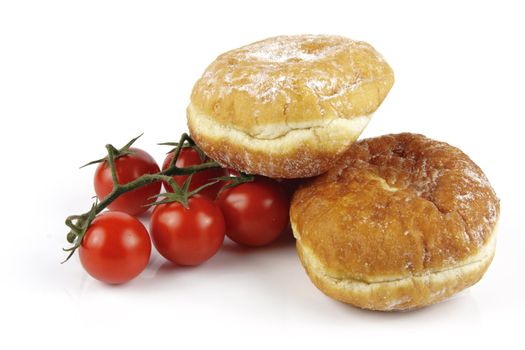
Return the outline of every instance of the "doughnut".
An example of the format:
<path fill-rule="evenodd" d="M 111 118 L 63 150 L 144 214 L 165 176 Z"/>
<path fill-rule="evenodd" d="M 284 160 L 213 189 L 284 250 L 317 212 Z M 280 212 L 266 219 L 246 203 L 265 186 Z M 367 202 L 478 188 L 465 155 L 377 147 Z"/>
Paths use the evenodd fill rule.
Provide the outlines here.
<path fill-rule="evenodd" d="M 386 311 L 418 308 L 438 302 L 476 283 L 483 275 L 492 261 L 495 251 L 495 230 L 499 215 L 499 200 L 482 170 L 458 148 L 415 134 L 404 133 L 367 139 L 354 143 L 328 172 L 302 185 L 293 195 L 290 217 L 299 257 L 308 275 L 317 288 L 334 299 L 365 309 Z"/>
<path fill-rule="evenodd" d="M 372 46 L 362 41 L 355 41 L 339 36 L 317 35 L 298 35 L 273 37 L 224 53 L 208 66 L 201 78 L 194 84 L 187 112 L 187 118 L 190 134 L 198 145 L 208 156 L 224 166 L 252 174 L 257 174 L 275 178 L 298 178 L 315 176 L 327 171 L 358 137 L 388 93 L 394 82 L 392 69 Z"/>

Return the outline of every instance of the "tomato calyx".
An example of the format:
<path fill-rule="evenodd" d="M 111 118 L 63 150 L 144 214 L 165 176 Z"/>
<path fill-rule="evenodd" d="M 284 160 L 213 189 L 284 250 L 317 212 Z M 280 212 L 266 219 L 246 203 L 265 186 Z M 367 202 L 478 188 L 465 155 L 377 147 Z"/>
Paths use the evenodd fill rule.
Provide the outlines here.
<path fill-rule="evenodd" d="M 225 176 L 214 178 L 214 180 L 219 181 L 225 181 L 228 183 L 224 186 L 223 186 L 219 192 L 219 194 L 223 191 L 241 184 L 249 182 L 253 182 L 255 178 L 254 175 L 247 174 L 239 171 L 239 175 L 233 176 Z"/>
<path fill-rule="evenodd" d="M 178 202 L 183 205 L 184 208 L 188 209 L 189 207 L 188 199 L 197 194 L 202 190 L 215 184 L 219 182 L 218 178 L 191 191 L 190 192 L 189 188 L 193 174 L 191 173 L 180 188 L 173 178 L 174 177 L 169 177 L 163 176 L 163 180 L 167 182 L 172 188 L 174 192 L 170 192 L 160 193 L 152 198 L 164 198 L 151 204 L 148 206 L 152 206 L 174 202 Z"/>
<path fill-rule="evenodd" d="M 196 144 L 191 138 L 186 139 L 187 145 L 185 142 L 182 144 L 182 148 L 191 148 L 195 150 L 199 156 L 200 160 L 203 162 L 207 161 L 209 159 L 200 148 Z M 162 143 L 158 143 L 158 145 L 173 146 L 173 148 L 165 154 L 175 153 L 177 154 L 177 149 L 178 151 L 179 147 L 180 142 L 164 142 Z M 170 167 L 174 165 L 178 156 L 175 156 L 170 163 Z M 180 150 L 178 152 L 180 155 Z"/>
<path fill-rule="evenodd" d="M 110 148 L 112 149 L 113 159 L 117 159 L 121 157 L 126 155 L 130 155 L 135 153 L 134 151 L 129 148 L 145 133 L 141 133 L 141 134 L 134 138 L 129 141 L 129 142 L 119 149 L 117 149 L 113 146 L 110 144 L 106 145 L 106 149 Z M 108 155 L 104 157 L 87 163 L 80 167 L 81 168 L 87 167 L 87 166 L 99 163 L 106 162 L 105 166 L 107 167 L 109 162 L 109 153 Z"/>

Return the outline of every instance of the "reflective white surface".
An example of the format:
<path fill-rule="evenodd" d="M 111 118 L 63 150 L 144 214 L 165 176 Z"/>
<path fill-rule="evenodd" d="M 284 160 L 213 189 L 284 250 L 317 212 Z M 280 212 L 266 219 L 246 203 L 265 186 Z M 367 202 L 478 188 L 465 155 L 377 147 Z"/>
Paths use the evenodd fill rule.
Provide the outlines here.
<path fill-rule="evenodd" d="M 452 2 L 437 5 L 364 2 L 304 2 L 264 1 L 258 5 L 214 3 L 192 4 L 169 2 L 51 1 L 39 2 L 16 1 L 0 3 L 0 106 L 2 163 L 1 170 L 2 196 L 0 318 L 2 325 L 0 349 L 36 347 L 57 349 L 132 348 L 165 348 L 186 349 L 200 346 L 238 348 L 310 347 L 319 349 L 368 347 L 409 348 L 480 348 L 522 343 L 522 316 L 525 311 L 523 272 L 524 231 L 522 222 L 524 205 L 523 89 L 525 56 L 521 33 L 525 31 L 520 9 L 503 1 L 471 5 Z M 167 149 L 155 143 L 176 140 L 185 127 L 185 111 L 192 85 L 207 65 L 221 52 L 268 36 L 289 33 L 336 33 L 371 42 L 391 64 L 396 74 L 395 87 L 375 115 L 362 137 L 405 131 L 419 132 L 461 148 L 484 170 L 502 201 L 496 257 L 484 278 L 472 288 L 443 303 L 417 311 L 400 313 L 378 313 L 359 310 L 327 298 L 312 285 L 301 267 L 289 236 L 266 248 L 249 250 L 228 242 L 218 254 L 200 267 L 182 268 L 166 263 L 155 251 L 147 270 L 135 280 L 122 286 L 107 286 L 89 277 L 80 266 L 77 255 L 63 266 L 66 227 L 62 222 L 67 215 L 87 210 L 91 202 L 93 168 L 78 170 L 78 166 L 103 155 L 106 142 L 121 145 L 144 130 L 145 134 L 138 144 L 161 162 Z"/>

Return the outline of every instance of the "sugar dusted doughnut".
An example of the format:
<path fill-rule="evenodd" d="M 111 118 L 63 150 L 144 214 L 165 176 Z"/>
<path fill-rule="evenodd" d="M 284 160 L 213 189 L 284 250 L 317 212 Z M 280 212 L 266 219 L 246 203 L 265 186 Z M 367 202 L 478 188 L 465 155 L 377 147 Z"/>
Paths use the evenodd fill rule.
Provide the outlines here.
<path fill-rule="evenodd" d="M 283 36 L 266 39 L 222 54 L 209 66 L 193 88 L 190 104 L 187 109 L 188 124 L 191 135 L 206 154 L 223 165 L 245 172 L 280 178 L 310 177 L 325 172 L 344 151 L 354 142 L 368 123 L 372 113 L 376 110 L 388 93 L 394 81 L 392 70 L 379 54 L 367 43 L 336 36 L 314 35 Z"/>
<path fill-rule="evenodd" d="M 310 278 L 317 287 L 330 297 L 365 309 L 382 310 L 401 310 L 420 307 L 438 302 L 476 283 L 483 275 L 492 260 L 495 250 L 495 230 L 499 215 L 499 200 L 481 169 L 460 150 L 445 143 L 432 140 L 420 135 L 404 133 L 363 140 L 354 144 L 332 169 L 299 189 L 294 195 L 291 207 L 291 221 L 299 256 Z"/>

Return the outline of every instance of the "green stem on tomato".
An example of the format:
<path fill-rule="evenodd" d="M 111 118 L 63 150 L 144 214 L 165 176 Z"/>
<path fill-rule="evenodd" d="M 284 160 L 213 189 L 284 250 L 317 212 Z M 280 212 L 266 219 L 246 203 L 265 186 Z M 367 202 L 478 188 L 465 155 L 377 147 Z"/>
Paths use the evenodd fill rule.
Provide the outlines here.
<path fill-rule="evenodd" d="M 77 248 L 79 247 L 88 228 L 95 216 L 107 207 L 120 196 L 125 193 L 158 181 L 166 181 L 172 186 L 177 186 L 172 177 L 180 175 L 189 175 L 209 169 L 222 167 L 217 162 L 213 161 L 191 166 L 180 168 L 176 166 L 176 162 L 186 141 L 194 148 L 195 144 L 188 134 L 183 133 L 176 148 L 174 156 L 169 165 L 166 169 L 154 174 L 145 174 L 126 184 L 119 184 L 116 171 L 115 160 L 121 152 L 110 144 L 106 145 L 108 156 L 104 159 L 110 167 L 113 183 L 113 190 L 100 202 L 96 201 L 88 212 L 78 215 L 71 215 L 66 218 L 65 223 L 70 229 L 67 235 L 67 241 L 74 245 L 69 248 L 63 249 L 70 253 L 63 262 L 67 261 L 74 253 Z M 138 137 L 128 143 L 123 149 L 127 150 Z M 202 186 L 199 190 L 208 186 Z M 191 193 L 196 193 L 197 189 Z M 93 162 L 87 164 L 93 164 Z"/>

